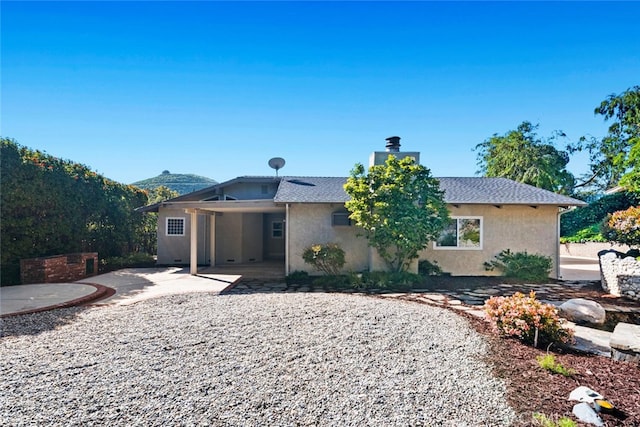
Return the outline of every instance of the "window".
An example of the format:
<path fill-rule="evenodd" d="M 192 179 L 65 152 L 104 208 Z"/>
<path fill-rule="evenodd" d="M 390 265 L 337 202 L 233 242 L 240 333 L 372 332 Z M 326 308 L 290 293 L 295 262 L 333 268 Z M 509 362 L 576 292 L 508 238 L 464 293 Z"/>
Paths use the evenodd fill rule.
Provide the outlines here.
<path fill-rule="evenodd" d="M 231 196 L 223 195 L 217 195 L 210 197 L 202 200 L 205 201 L 216 201 L 233 200 L 237 200 L 237 199 Z"/>
<path fill-rule="evenodd" d="M 332 226 L 350 226 L 352 225 L 351 221 L 349 217 L 350 213 L 348 212 L 335 212 L 333 213 L 332 214 Z"/>
<path fill-rule="evenodd" d="M 185 218 L 181 217 L 167 217 L 166 220 L 166 236 L 185 236 Z"/>
<path fill-rule="evenodd" d="M 458 249 L 477 250 L 482 249 L 482 217 L 452 217 L 450 223 L 442 232 L 440 236 L 433 246 L 437 249 Z"/>
<path fill-rule="evenodd" d="M 284 227 L 283 228 L 284 225 L 282 221 L 275 221 L 277 222 L 272 222 L 271 233 L 272 238 L 278 239 L 283 237 Z"/>

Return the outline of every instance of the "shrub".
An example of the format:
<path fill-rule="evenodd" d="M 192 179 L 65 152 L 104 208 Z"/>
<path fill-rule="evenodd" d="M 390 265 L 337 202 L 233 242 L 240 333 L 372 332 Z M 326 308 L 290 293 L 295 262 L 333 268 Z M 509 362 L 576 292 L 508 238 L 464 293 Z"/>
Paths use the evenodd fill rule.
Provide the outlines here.
<path fill-rule="evenodd" d="M 422 277 L 416 274 L 405 272 L 373 271 L 375 272 L 366 272 L 362 274 L 362 282 L 365 288 L 391 289 L 394 290 L 410 290 L 415 284 L 422 283 Z"/>
<path fill-rule="evenodd" d="M 121 257 L 110 257 L 101 260 L 101 271 L 110 271 L 123 268 L 131 268 L 136 267 L 140 268 L 147 267 L 153 267 L 157 264 L 155 258 L 151 255 L 144 253 L 134 252 Z"/>
<path fill-rule="evenodd" d="M 560 238 L 560 243 L 573 243 L 596 242 L 606 242 L 607 240 L 602 236 L 600 227 L 597 223 L 590 226 L 580 230 L 573 235 Z"/>
<path fill-rule="evenodd" d="M 535 348 L 540 343 L 544 344 L 559 343 L 565 343 L 571 341 L 574 331 L 563 328 L 564 320 L 559 318 L 557 308 L 550 304 L 544 304 L 535 298 L 535 292 L 531 291 L 528 297 L 518 291 L 511 297 L 491 297 L 485 304 L 485 311 L 489 320 L 493 322 L 501 334 L 517 338 L 527 344 L 533 344 Z"/>
<path fill-rule="evenodd" d="M 295 271 L 285 277 L 285 282 L 289 285 L 309 285 L 320 286 L 329 289 L 347 289 L 351 288 L 356 289 L 362 287 L 362 282 L 361 275 L 351 272 L 346 274 L 332 275 L 313 276 L 304 271 Z"/>
<path fill-rule="evenodd" d="M 576 427 L 577 423 L 571 419 L 567 417 L 562 417 L 556 422 L 549 418 L 543 414 L 539 413 L 534 413 L 533 418 L 538 426 L 547 427 Z"/>
<path fill-rule="evenodd" d="M 362 279 L 363 275 L 363 274 L 359 273 L 351 272 L 346 275 L 348 282 L 346 286 L 355 289 L 363 288 L 365 286 Z"/>
<path fill-rule="evenodd" d="M 632 246 L 636 246 L 640 245 L 640 206 L 636 207 L 632 207 L 626 210 L 615 212 L 607 217 L 603 225 L 603 234 L 605 238 L 611 241 Z"/>
<path fill-rule="evenodd" d="M 640 205 L 640 192 L 621 192 L 604 196 L 586 206 L 575 209 L 565 213 L 561 217 L 561 236 L 573 236 L 579 231 L 590 226 L 601 224 L 608 214 L 618 211 L 626 209 L 632 206 L 636 206 Z"/>
<path fill-rule="evenodd" d="M 0 286 L 5 286 L 18 285 L 21 283 L 20 272 L 20 263 L 6 263 L 4 264 L 0 264 Z"/>
<path fill-rule="evenodd" d="M 296 284 L 306 284 L 310 283 L 310 278 L 308 273 L 304 271 L 294 271 L 285 277 L 285 281 L 287 285 Z"/>
<path fill-rule="evenodd" d="M 418 264 L 418 271 L 419 275 L 424 276 L 440 276 L 443 272 L 441 268 L 437 265 L 437 261 L 431 262 L 427 260 L 420 260 Z"/>
<path fill-rule="evenodd" d="M 565 367 L 554 359 L 556 358 L 551 354 L 546 354 L 546 355 L 536 357 L 537 361 L 540 367 L 550 372 L 560 374 L 566 377 L 574 376 L 575 372 L 573 369 L 569 369 Z"/>
<path fill-rule="evenodd" d="M 489 271 L 496 269 L 501 270 L 504 276 L 530 282 L 539 283 L 546 281 L 548 279 L 552 265 L 552 259 L 548 256 L 533 254 L 528 254 L 526 251 L 513 253 L 507 248 L 495 256 L 496 260 L 484 263 L 485 269 Z"/>
<path fill-rule="evenodd" d="M 337 275 L 345 263 L 345 252 L 337 244 L 331 243 L 325 244 L 315 244 L 305 249 L 302 256 L 305 262 L 306 263 L 312 265 L 316 270 L 321 271 L 328 275 Z"/>
<path fill-rule="evenodd" d="M 316 286 L 320 286 L 331 289 L 346 289 L 350 287 L 355 287 L 351 280 L 351 276 L 347 275 L 326 275 L 313 278 L 312 284 Z"/>

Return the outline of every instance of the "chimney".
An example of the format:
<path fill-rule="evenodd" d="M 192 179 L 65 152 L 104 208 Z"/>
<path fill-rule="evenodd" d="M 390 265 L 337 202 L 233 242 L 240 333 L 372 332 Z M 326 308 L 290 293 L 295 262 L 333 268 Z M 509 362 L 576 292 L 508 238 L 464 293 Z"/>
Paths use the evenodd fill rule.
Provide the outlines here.
<path fill-rule="evenodd" d="M 399 152 L 400 144 L 400 140 L 401 138 L 397 136 L 392 136 L 387 138 L 386 139 L 387 143 L 386 144 L 386 151 L 389 152 Z"/>
<path fill-rule="evenodd" d="M 371 153 L 369 160 L 369 166 L 379 165 L 383 165 L 386 161 L 391 154 L 398 159 L 409 157 L 413 158 L 419 164 L 420 152 L 400 152 L 400 137 L 396 136 L 392 136 L 387 138 L 386 139 L 386 152 L 378 151 Z"/>

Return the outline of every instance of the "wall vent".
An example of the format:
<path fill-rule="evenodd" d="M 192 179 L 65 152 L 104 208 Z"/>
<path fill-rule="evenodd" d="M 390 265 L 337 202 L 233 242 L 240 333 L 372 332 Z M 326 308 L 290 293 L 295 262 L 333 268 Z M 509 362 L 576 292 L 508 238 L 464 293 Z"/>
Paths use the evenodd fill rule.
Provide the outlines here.
<path fill-rule="evenodd" d="M 352 224 L 351 220 L 349 217 L 350 213 L 348 212 L 335 212 L 333 213 L 332 214 L 332 226 L 351 226 Z"/>

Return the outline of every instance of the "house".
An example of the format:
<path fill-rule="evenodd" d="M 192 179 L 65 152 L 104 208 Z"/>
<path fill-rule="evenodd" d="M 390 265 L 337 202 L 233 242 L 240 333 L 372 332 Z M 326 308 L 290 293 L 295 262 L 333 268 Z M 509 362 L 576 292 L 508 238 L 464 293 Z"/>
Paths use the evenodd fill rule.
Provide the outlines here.
<path fill-rule="evenodd" d="M 242 176 L 179 197 L 138 209 L 147 212 L 158 212 L 158 265 L 190 265 L 191 273 L 196 274 L 198 265 L 225 265 L 259 263 L 266 261 L 282 262 L 286 274 L 299 270 L 311 270 L 300 255 L 310 244 L 336 242 L 346 253 L 346 271 L 382 270 L 386 266 L 352 224 L 344 204 L 349 199 L 343 188 L 347 177 L 268 177 Z M 489 275 L 498 273 L 485 271 L 483 264 L 505 249 L 548 255 L 554 260 L 553 277 L 558 276 L 560 214 L 570 207 L 584 205 L 582 201 L 503 178 L 467 177 L 438 177 L 453 222 L 439 239 L 422 252 L 419 257 L 436 263 L 446 272 L 456 275 Z M 374 152 L 370 158 L 370 165 L 384 163 L 390 153 L 400 158 L 410 156 L 419 162 L 419 152 L 400 152 L 399 137 L 387 138 L 386 151 Z"/>

